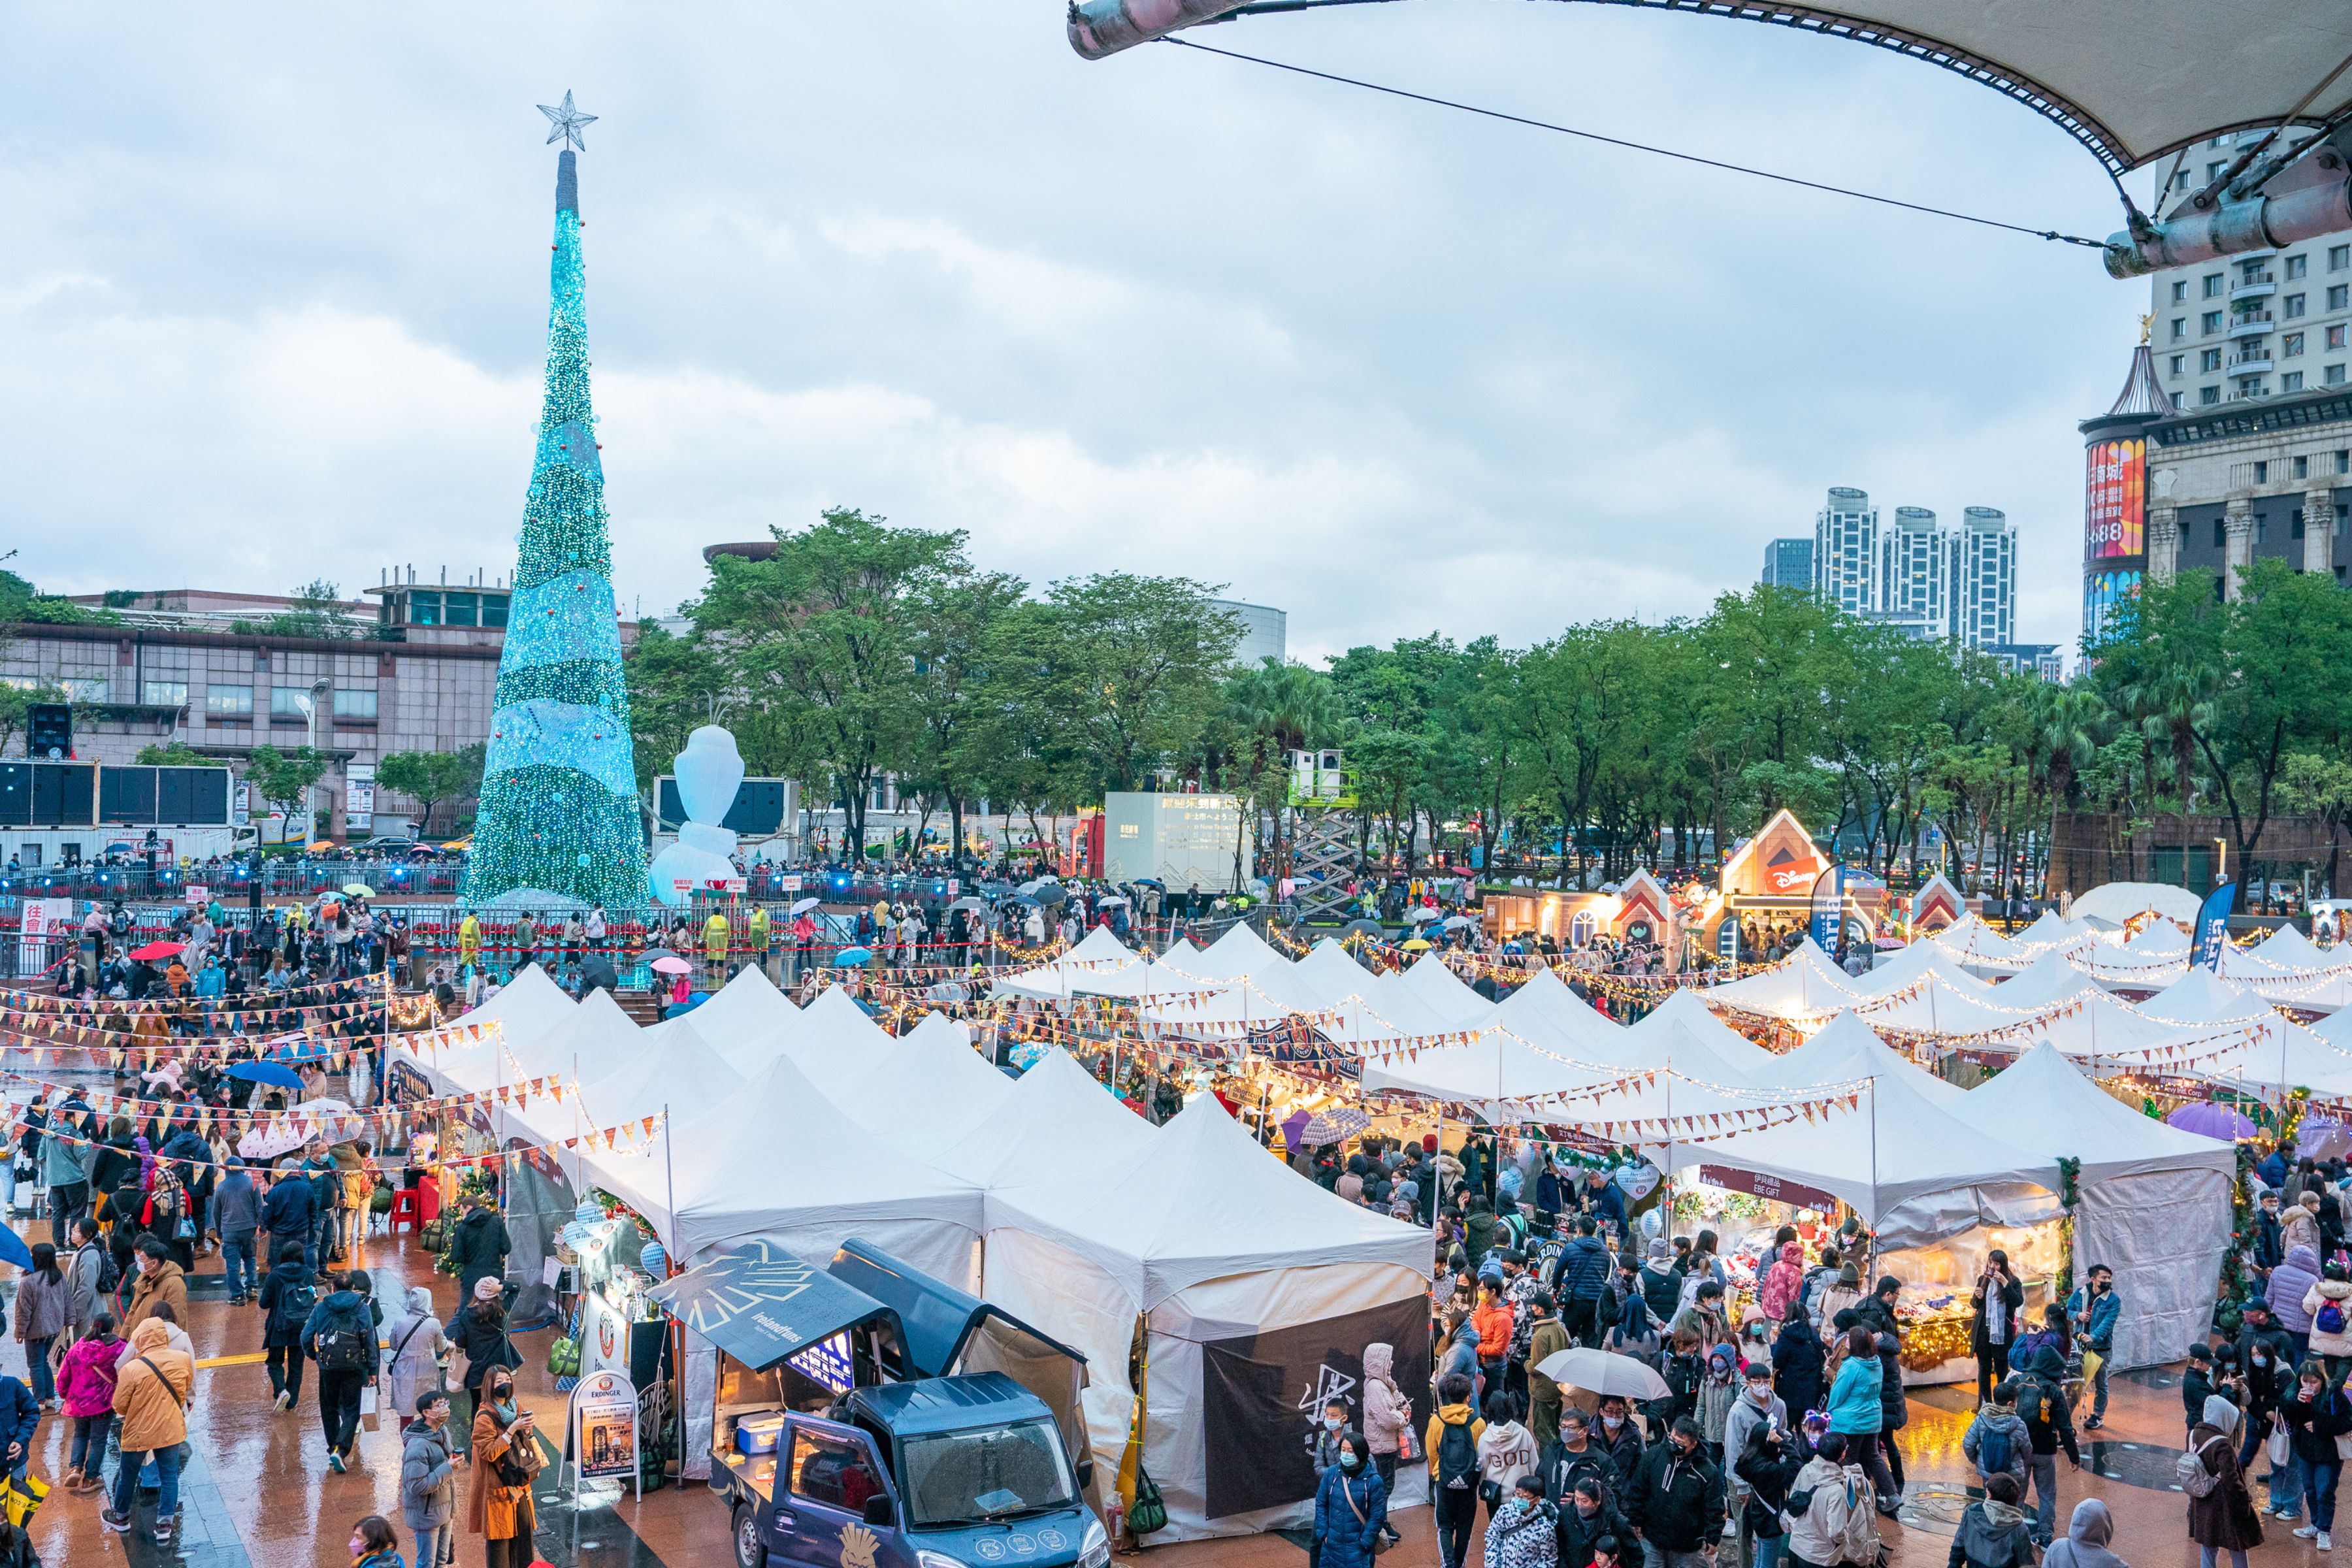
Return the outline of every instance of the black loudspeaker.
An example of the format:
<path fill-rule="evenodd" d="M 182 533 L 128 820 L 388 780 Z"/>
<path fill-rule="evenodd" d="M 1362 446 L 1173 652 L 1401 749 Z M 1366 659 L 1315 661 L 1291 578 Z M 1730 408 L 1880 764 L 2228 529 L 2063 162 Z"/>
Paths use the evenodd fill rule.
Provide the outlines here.
<path fill-rule="evenodd" d="M 72 721 L 70 705 L 64 703 L 37 703 L 29 706 L 27 720 L 26 753 L 28 757 L 56 761 L 65 760 L 72 755 Z"/>

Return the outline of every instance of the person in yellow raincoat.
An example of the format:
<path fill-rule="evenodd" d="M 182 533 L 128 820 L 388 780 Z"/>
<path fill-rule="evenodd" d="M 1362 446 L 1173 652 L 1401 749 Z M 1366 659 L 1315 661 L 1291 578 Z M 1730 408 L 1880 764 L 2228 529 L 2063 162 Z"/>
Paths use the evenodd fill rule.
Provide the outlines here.
<path fill-rule="evenodd" d="M 478 965 L 480 960 L 481 927 L 477 916 L 469 911 L 464 917 L 458 929 L 458 957 L 461 974 Z"/>
<path fill-rule="evenodd" d="M 748 943 L 752 955 L 752 961 L 763 973 L 767 973 L 772 942 L 771 922 L 765 905 L 755 905 L 749 920 Z"/>
<path fill-rule="evenodd" d="M 704 949 L 707 963 L 714 980 L 723 976 L 730 939 L 729 922 L 724 913 L 714 910 L 704 924 Z"/>

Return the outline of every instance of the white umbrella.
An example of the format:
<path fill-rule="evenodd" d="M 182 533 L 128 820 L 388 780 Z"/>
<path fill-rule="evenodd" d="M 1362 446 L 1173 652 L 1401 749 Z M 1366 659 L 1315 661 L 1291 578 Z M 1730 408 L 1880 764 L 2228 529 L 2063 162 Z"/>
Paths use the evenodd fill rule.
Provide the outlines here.
<path fill-rule="evenodd" d="M 1580 1389 L 1601 1398 L 1614 1396 L 1638 1401 L 1669 1397 L 1671 1391 L 1656 1372 L 1632 1357 L 1589 1348 L 1571 1348 L 1554 1352 L 1533 1369 L 1563 1386 Z"/>
<path fill-rule="evenodd" d="M 821 904 L 821 899 L 814 897 L 807 897 L 795 901 L 790 908 L 790 914 L 795 916 L 817 909 Z"/>
<path fill-rule="evenodd" d="M 1418 924 L 1441 919 L 1441 911 L 1433 908 L 1421 907 L 1412 910 L 1410 917 L 1412 922 Z"/>
<path fill-rule="evenodd" d="M 1457 929 L 1474 927 L 1478 923 L 1474 918 L 1462 914 L 1456 914 L 1446 918 L 1440 922 L 1442 929 Z"/>

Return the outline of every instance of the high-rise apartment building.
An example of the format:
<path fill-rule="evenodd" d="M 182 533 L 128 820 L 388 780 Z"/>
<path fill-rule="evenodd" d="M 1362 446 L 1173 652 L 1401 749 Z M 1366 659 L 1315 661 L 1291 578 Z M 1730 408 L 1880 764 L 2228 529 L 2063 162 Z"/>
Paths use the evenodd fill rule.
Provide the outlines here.
<path fill-rule="evenodd" d="M 1768 542 L 1762 571 L 1759 580 L 1761 585 L 1810 590 L 1813 585 L 1814 540 L 1809 537 L 1785 537 Z"/>
<path fill-rule="evenodd" d="M 1813 552 L 1813 587 L 1822 597 L 1850 614 L 1862 615 L 1879 609 L 1878 574 L 1879 518 L 1865 491 L 1847 487 L 1833 487 L 1828 492 L 1826 506 L 1817 514 Z"/>
<path fill-rule="evenodd" d="M 2012 643 L 2015 632 L 2017 539 L 2015 529 L 1997 508 L 1968 507 L 1958 529 L 1944 529 L 1932 509 L 1899 506 L 1886 526 L 1861 489 L 1832 487 L 1818 517 L 1811 547 L 1814 591 L 1849 613 L 1897 626 L 1913 636 L 1981 649 Z M 1782 560 L 1782 548 L 1803 542 L 1779 539 L 1768 547 L 1766 581 Z"/>
<path fill-rule="evenodd" d="M 2149 342 L 2163 391 L 2173 408 L 2181 412 L 2347 386 L 2352 363 L 2352 232 L 2341 232 L 2273 249 L 2250 251 L 2152 274 Z M 2244 151 L 2240 143 L 2269 133 L 2255 130 L 2213 138 L 2190 153 L 2157 165 L 2153 211 L 2158 217 L 2218 175 Z M 2289 132 L 2290 143 L 2309 132 Z"/>
<path fill-rule="evenodd" d="M 2001 510 L 1984 507 L 1966 507 L 1961 528 L 1950 537 L 1953 558 L 1951 579 L 1956 592 L 1951 633 L 1963 646 L 1982 650 L 2014 643 L 2018 535 Z"/>

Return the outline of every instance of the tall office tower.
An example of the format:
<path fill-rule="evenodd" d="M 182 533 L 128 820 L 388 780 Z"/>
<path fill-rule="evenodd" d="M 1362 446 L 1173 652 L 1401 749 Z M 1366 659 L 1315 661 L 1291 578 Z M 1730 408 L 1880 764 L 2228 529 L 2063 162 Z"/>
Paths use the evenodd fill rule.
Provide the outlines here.
<path fill-rule="evenodd" d="M 1817 515 L 1813 553 L 1813 586 L 1826 601 L 1852 614 L 1860 615 L 1880 608 L 1877 584 L 1879 518 L 1865 491 L 1849 487 L 1832 487 L 1828 492 L 1826 505 Z"/>
<path fill-rule="evenodd" d="M 1809 537 L 1786 537 L 1769 541 L 1759 582 L 1762 585 L 1809 590 L 1813 586 L 1814 540 Z"/>
<path fill-rule="evenodd" d="M 1956 592 L 1952 633 L 1962 646 L 1980 650 L 2013 644 L 2015 627 L 2017 531 L 2000 510 L 1973 506 L 1965 509 L 1962 527 L 1951 536 L 1954 563 L 1952 577 Z"/>

